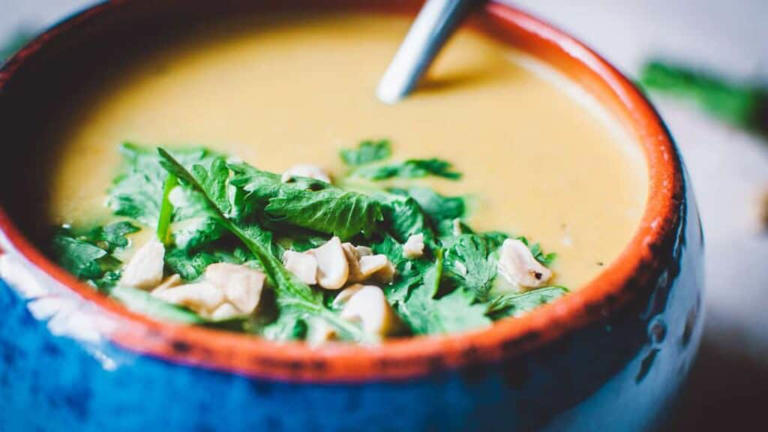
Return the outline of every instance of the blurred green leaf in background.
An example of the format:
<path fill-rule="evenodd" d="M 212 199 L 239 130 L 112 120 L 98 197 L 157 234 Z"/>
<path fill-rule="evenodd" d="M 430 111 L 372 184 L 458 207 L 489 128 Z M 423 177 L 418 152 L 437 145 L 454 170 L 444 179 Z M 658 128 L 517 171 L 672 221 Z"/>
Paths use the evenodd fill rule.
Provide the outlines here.
<path fill-rule="evenodd" d="M 677 63 L 657 60 L 651 60 L 644 65 L 640 74 L 640 85 L 648 90 L 693 102 L 697 107 L 718 119 L 734 126 L 758 132 L 764 135 L 768 133 L 768 87 L 764 83 L 729 80 L 713 72 L 694 68 Z"/>
<path fill-rule="evenodd" d="M 37 31 L 31 27 L 27 26 L 20 27 L 9 35 L 2 39 L 0 39 L 0 64 L 19 50 L 24 45 L 36 35 Z"/>

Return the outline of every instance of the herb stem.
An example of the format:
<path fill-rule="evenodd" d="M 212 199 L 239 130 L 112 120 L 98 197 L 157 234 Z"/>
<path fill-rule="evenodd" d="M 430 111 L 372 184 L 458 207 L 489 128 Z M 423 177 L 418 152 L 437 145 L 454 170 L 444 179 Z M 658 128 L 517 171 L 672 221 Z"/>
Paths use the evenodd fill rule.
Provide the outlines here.
<path fill-rule="evenodd" d="M 170 244 L 170 227 L 173 211 L 173 206 L 169 199 L 170 193 L 178 184 L 178 178 L 173 174 L 169 173 L 166 178 L 164 183 L 163 192 L 160 210 L 157 226 L 157 236 L 159 241 L 166 245 Z"/>

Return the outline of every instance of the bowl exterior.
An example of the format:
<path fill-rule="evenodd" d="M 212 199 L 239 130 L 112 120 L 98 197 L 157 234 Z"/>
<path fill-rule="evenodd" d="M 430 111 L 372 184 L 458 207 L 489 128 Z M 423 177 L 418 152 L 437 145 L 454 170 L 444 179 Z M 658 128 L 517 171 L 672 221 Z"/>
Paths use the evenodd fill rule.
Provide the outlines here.
<path fill-rule="evenodd" d="M 447 366 L 437 359 L 429 372 L 416 374 L 407 379 L 339 380 L 292 379 L 200 362 L 195 366 L 184 363 L 184 353 L 213 357 L 186 342 L 174 344 L 175 357 L 143 354 L 112 338 L 113 332 L 136 323 L 60 282 L 18 247 L 18 234 L 0 229 L 0 369 L 0 431 L 124 431 L 147 430 L 187 431 L 226 430 L 481 430 L 646 430 L 657 426 L 669 411 L 693 361 L 702 329 L 703 243 L 695 201 L 678 155 L 673 150 L 665 156 L 684 185 L 674 193 L 676 217 L 671 218 L 671 234 L 652 246 L 651 263 L 637 270 L 622 293 L 633 293 L 625 298 L 605 297 L 603 304 L 584 303 L 585 316 L 599 317 L 533 347 L 527 338 L 511 339 L 498 360 L 488 361 L 480 351 L 464 350 L 459 367 Z M 182 10 L 191 16 L 191 5 L 237 12 L 263 2 L 229 0 L 225 2 L 166 0 L 153 2 L 122 0 L 104 3 L 73 19 L 73 30 L 61 30 L 57 36 L 45 35 L 31 44 L 36 53 L 20 64 L 0 68 L 0 125 L 7 142 L 18 143 L 40 125 L 52 100 L 65 100 L 75 77 L 89 77 L 90 65 L 114 48 L 112 39 L 93 36 L 120 27 L 133 38 L 147 32 L 152 18 L 165 25 L 159 17 Z M 0 227 L 11 219 L 31 236 L 28 196 L 38 196 L 27 179 L 35 176 L 37 156 L 48 149 L 31 145 L 4 154 L 0 161 L 0 179 L 6 186 L 0 190 Z M 547 42 L 555 30 L 517 11 L 521 24 L 545 30 L 539 37 Z M 593 63 L 612 73 L 599 59 L 557 55 L 567 63 Z M 404 5 L 402 10 L 413 12 L 419 1 L 383 0 L 379 4 Z M 558 47 L 541 43 L 543 56 Z M 360 1 L 340 0 L 321 3 L 356 4 Z M 496 22 L 507 12 L 497 5 Z M 288 3 L 264 0 L 278 8 Z M 652 112 L 646 122 L 659 123 Z M 628 99 L 616 96 L 617 105 Z M 141 337 L 154 338 L 150 330 Z"/>

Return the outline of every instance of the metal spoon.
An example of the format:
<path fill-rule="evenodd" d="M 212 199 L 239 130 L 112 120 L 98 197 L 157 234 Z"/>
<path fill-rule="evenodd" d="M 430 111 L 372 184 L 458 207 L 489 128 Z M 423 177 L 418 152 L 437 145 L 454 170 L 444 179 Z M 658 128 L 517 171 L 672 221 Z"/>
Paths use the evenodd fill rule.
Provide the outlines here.
<path fill-rule="evenodd" d="M 418 15 L 378 85 L 376 92 L 379 99 L 383 102 L 389 104 L 394 104 L 411 92 L 440 49 L 462 20 L 466 17 L 473 6 L 485 0 L 427 0 Z"/>

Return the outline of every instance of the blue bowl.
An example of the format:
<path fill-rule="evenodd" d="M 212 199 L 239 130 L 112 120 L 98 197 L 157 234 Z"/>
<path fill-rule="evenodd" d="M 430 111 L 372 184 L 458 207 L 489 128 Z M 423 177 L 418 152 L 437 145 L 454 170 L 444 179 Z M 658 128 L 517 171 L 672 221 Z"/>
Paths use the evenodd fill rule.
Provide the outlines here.
<path fill-rule="evenodd" d="M 37 248 L 40 209 L 33 197 L 45 196 L 37 179 L 46 171 L 38 156 L 50 151 L 40 136 L 42 127 L 94 74 L 108 72 L 115 53 L 149 44 L 169 28 L 184 28 L 235 14 L 353 8 L 372 13 L 415 13 L 419 1 L 230 0 L 225 2 L 160 0 L 152 2 L 116 1 L 99 4 L 55 26 L 30 43 L 0 69 L 0 130 L 13 148 L 0 160 L 0 174 L 4 181 L 0 211 L 0 309 L 3 319 L 0 328 L 0 431 L 46 431 L 383 430 L 646 430 L 658 426 L 665 418 L 688 373 L 700 340 L 703 241 L 696 204 L 678 152 L 660 118 L 639 91 L 612 66 L 578 41 L 525 13 L 491 2 L 473 16 L 469 25 L 550 64 L 586 89 L 635 134 L 647 157 L 650 180 L 648 205 L 638 231 L 623 253 L 587 286 L 523 317 L 503 320 L 488 329 L 452 335 L 413 338 L 388 342 L 376 347 L 340 346 L 313 348 L 297 343 L 276 344 L 245 335 L 158 322 L 131 312 L 80 283 L 46 258 Z"/>

